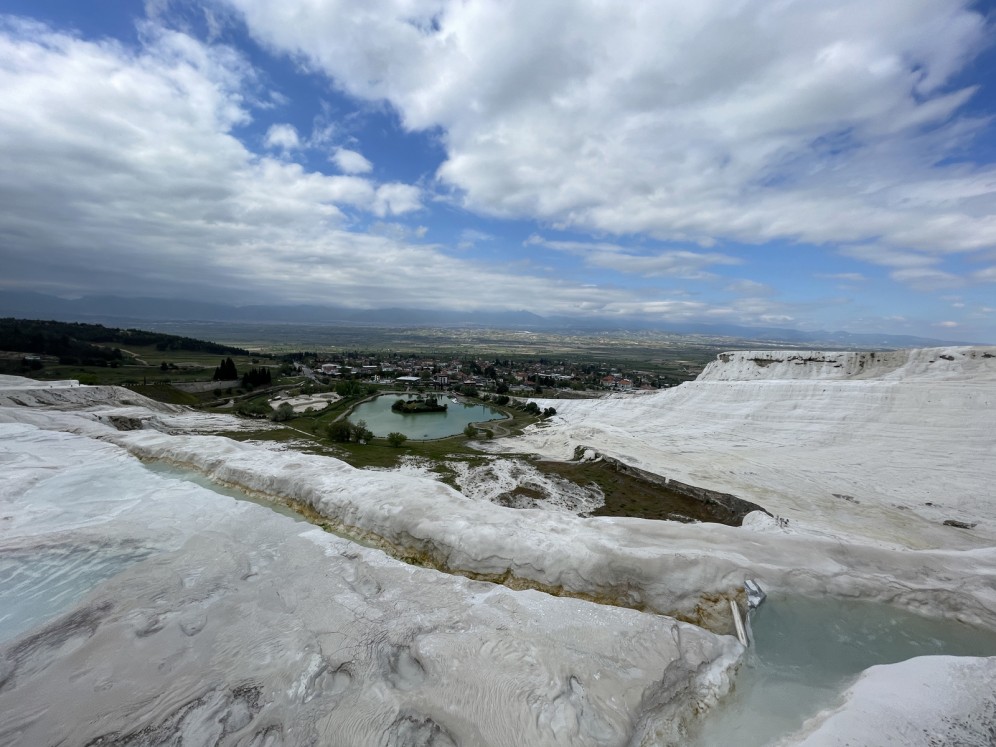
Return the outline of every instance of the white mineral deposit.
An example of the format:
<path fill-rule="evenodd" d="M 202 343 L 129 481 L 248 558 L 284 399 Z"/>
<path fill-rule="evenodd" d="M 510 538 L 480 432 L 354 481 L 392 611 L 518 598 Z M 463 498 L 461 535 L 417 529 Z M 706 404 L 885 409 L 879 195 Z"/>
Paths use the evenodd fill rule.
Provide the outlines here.
<path fill-rule="evenodd" d="M 525 466 L 503 456 L 457 477 L 472 499 L 419 469 L 363 471 L 332 458 L 207 435 L 245 427 L 239 419 L 155 403 L 124 389 L 0 378 L 0 743 L 14 745 L 68 744 L 599 745 L 714 743 L 734 737 L 749 744 L 991 744 L 996 704 L 996 347 L 961 347 L 879 353 L 743 352 L 723 354 L 695 381 L 656 394 L 587 401 L 556 401 L 557 416 L 518 438 L 481 442 L 494 452 L 613 460 L 631 469 L 758 504 L 740 526 L 581 516 L 601 497 L 562 488 L 557 501 L 520 508 L 495 504 L 487 484 L 540 479 Z M 333 534 L 268 509 L 266 501 L 291 502 L 316 511 Z M 745 618 L 749 650 L 736 641 L 731 601 Z"/>

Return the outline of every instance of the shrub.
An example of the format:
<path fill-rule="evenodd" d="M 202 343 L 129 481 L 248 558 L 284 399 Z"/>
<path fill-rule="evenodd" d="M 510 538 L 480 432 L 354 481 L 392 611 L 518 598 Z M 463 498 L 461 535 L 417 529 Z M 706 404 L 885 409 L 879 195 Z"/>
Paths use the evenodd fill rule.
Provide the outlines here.
<path fill-rule="evenodd" d="M 507 405 L 510 401 L 509 396 L 504 394 L 498 394 L 494 399 L 494 403 L 500 406 Z"/>
<path fill-rule="evenodd" d="M 386 437 L 390 446 L 395 447 L 400 447 L 408 438 L 405 434 L 398 432 L 391 432 Z"/>
<path fill-rule="evenodd" d="M 468 424 L 464 430 L 464 435 L 468 438 L 476 438 L 477 434 L 477 428 L 472 424 Z"/>
<path fill-rule="evenodd" d="M 293 406 L 286 402 L 285 402 L 279 405 L 275 411 L 270 415 L 270 419 L 276 422 L 281 422 L 289 420 L 294 416 Z"/>
<path fill-rule="evenodd" d="M 540 415 L 540 408 L 535 402 L 531 401 L 524 406 L 524 411 L 530 414 L 535 415 Z"/>
<path fill-rule="evenodd" d="M 346 420 L 337 420 L 330 424 L 327 430 L 328 437 L 333 441 L 338 442 L 346 442 L 350 441 L 352 433 L 352 428 L 350 423 Z"/>
<path fill-rule="evenodd" d="M 552 417 L 550 416 L 556 415 L 556 409 L 552 407 L 546 407 L 542 412 L 542 417 L 547 418 Z"/>

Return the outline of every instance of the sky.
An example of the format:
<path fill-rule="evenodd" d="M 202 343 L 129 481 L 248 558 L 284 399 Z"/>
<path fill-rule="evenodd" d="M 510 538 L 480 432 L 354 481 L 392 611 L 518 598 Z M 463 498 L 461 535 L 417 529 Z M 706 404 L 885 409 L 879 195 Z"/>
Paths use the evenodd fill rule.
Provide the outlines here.
<path fill-rule="evenodd" d="M 0 0 L 0 290 L 29 290 L 68 298 L 99 294 L 258 303 L 476 310 L 526 310 L 541 314 L 670 324 L 690 322 L 901 334 L 996 344 L 996 9 L 992 4 L 942 0 L 647 0 L 629 4 L 594 0 L 97 0 Z"/>

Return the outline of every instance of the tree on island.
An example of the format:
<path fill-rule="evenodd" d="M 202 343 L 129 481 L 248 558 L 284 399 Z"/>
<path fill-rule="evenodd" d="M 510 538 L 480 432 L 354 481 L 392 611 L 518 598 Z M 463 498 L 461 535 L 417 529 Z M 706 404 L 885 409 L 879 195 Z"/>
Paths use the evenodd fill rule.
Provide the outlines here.
<path fill-rule="evenodd" d="M 392 405 L 391 409 L 395 412 L 406 414 L 434 412 L 442 412 L 447 410 L 447 403 L 440 404 L 435 395 L 429 395 L 423 399 L 422 397 L 412 400 L 397 399 Z"/>

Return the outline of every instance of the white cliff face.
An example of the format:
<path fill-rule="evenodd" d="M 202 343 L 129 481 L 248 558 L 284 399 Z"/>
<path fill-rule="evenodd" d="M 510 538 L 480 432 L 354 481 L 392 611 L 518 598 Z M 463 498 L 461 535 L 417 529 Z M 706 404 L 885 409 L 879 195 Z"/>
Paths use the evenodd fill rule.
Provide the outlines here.
<path fill-rule="evenodd" d="M 996 503 L 992 499 L 992 485 L 996 483 L 996 348 L 952 348 L 870 354 L 836 353 L 741 352 L 724 354 L 695 381 L 654 395 L 607 401 L 557 401 L 553 422 L 493 448 L 534 452 L 554 458 L 570 458 L 577 446 L 589 447 L 644 470 L 745 498 L 788 520 L 792 529 L 894 547 L 955 549 L 992 546 L 996 540 Z M 943 525 L 948 519 L 978 526 L 971 530 Z"/>
<path fill-rule="evenodd" d="M 447 744 L 624 745 L 646 739 L 674 744 L 681 739 L 682 723 L 724 691 L 741 649 L 734 641 L 658 616 L 478 582 L 411 566 L 255 506 L 151 473 L 121 448 L 89 438 L 17 424 L 0 424 L 0 452 L 5 476 L 0 506 L 5 528 L 0 544 L 3 638 L 0 642 L 0 742 L 6 745 L 121 743 L 402 745 Z M 91 558 L 102 553 L 108 562 L 96 567 Z"/>
<path fill-rule="evenodd" d="M 783 743 L 807 747 L 841 747 L 858 744 L 874 747 L 901 745 L 905 747 L 932 747 L 936 745 L 959 745 L 984 747 L 996 743 L 996 657 L 983 658 L 938 656 L 916 658 L 895 664 L 869 668 L 845 694 L 843 703 L 838 707 L 821 713 L 805 725 L 801 733 L 788 739 Z"/>
<path fill-rule="evenodd" d="M 968 381 L 996 383 L 993 361 L 996 356 L 996 347 L 952 347 L 946 348 L 912 349 L 878 352 L 768 351 L 738 351 L 721 354 L 703 370 L 697 381 L 797 380 L 802 379 L 827 381 L 834 380 L 948 381 Z"/>

